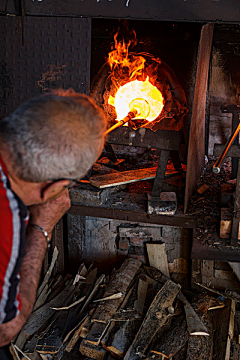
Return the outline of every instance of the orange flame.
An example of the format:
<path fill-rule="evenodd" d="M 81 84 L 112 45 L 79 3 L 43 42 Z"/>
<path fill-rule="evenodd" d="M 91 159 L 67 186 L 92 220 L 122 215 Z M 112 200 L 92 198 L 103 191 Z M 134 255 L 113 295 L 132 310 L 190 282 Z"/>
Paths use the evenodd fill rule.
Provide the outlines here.
<path fill-rule="evenodd" d="M 117 39 L 118 33 L 114 35 L 115 49 L 108 54 L 108 62 L 112 71 L 111 76 L 112 83 L 115 87 L 115 96 L 109 96 L 108 103 L 113 106 L 114 106 L 117 114 L 117 120 L 120 120 L 127 116 L 130 111 L 136 110 L 137 112 L 135 119 L 144 119 L 150 121 L 155 120 L 160 114 L 164 106 L 164 100 L 162 94 L 157 87 L 153 85 L 144 71 L 146 59 L 143 56 L 131 53 L 129 56 L 129 48 L 131 41 L 126 44 L 124 40 L 118 42 Z"/>

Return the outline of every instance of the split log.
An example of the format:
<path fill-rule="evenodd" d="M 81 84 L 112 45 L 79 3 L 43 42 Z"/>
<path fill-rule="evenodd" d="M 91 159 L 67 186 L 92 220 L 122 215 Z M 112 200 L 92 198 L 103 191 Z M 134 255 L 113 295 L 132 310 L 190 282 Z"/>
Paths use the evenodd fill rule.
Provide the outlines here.
<path fill-rule="evenodd" d="M 187 325 L 189 334 L 192 335 L 202 335 L 209 336 L 206 326 L 204 326 L 204 325 L 197 314 L 194 310 L 193 308 L 182 293 L 180 291 L 179 295 L 179 299 L 183 302 L 186 316 Z"/>
<path fill-rule="evenodd" d="M 208 311 L 214 303 L 216 299 L 212 298 L 207 295 L 200 297 L 198 295 L 197 301 L 193 302 L 192 306 L 200 318 L 203 324 L 206 328 L 209 336 L 201 335 L 196 336 L 194 335 L 189 337 L 188 344 L 186 360 L 190 360 L 200 359 L 203 360 L 207 359 L 209 360 L 213 359 L 213 334 L 214 332 L 213 327 L 213 323 L 212 314 L 217 312 L 218 310 L 213 311 Z"/>
<path fill-rule="evenodd" d="M 124 356 L 132 342 L 134 338 L 135 334 L 138 330 L 141 324 L 141 322 L 140 321 L 132 320 L 128 320 L 123 323 L 115 333 L 113 339 L 110 344 L 110 345 L 103 347 L 116 357 L 118 358 L 122 358 Z"/>
<path fill-rule="evenodd" d="M 180 315 L 180 317 L 174 319 L 170 327 L 163 334 L 162 333 L 158 339 L 157 335 L 154 343 L 151 347 L 150 353 L 161 355 L 165 358 L 170 359 L 179 352 L 186 343 L 189 337 L 186 321 L 184 317 Z"/>
<path fill-rule="evenodd" d="M 92 359 L 99 360 L 103 360 L 107 352 L 102 346 L 95 346 L 91 344 L 84 339 L 84 340 L 81 341 L 79 349 L 80 353 Z"/>
<path fill-rule="evenodd" d="M 119 270 L 115 272 L 110 282 L 106 287 L 104 294 L 104 298 L 120 291 L 123 295 L 122 298 L 106 301 L 107 302 L 102 301 L 97 307 L 92 317 L 93 324 L 90 331 L 83 344 L 80 348 L 83 355 L 88 355 L 87 344 L 91 345 L 90 348 L 91 351 L 95 348 L 94 356 L 91 356 L 95 359 L 99 350 L 99 345 L 110 324 L 112 318 L 123 301 L 126 294 L 128 288 L 136 274 L 141 265 L 141 262 L 135 259 L 127 258 L 122 265 Z M 102 357 L 102 352 L 101 350 L 99 356 Z"/>
<path fill-rule="evenodd" d="M 107 323 L 113 316 L 117 310 L 123 300 L 129 286 L 141 265 L 141 262 L 135 259 L 127 258 L 122 265 L 119 270 L 115 273 L 114 277 L 111 282 L 107 285 L 104 294 L 104 298 L 120 291 L 123 295 L 123 297 L 105 302 L 101 302 L 98 306 L 92 317 L 92 321 L 95 321 Z"/>
<path fill-rule="evenodd" d="M 26 323 L 23 327 L 17 339 L 16 344 L 19 348 L 23 348 L 23 347 L 27 340 L 29 340 L 31 336 L 39 330 L 50 318 L 55 312 L 51 307 L 59 307 L 63 305 L 72 293 L 75 287 L 70 283 L 64 290 L 53 299 L 49 302 L 31 314 Z"/>
<path fill-rule="evenodd" d="M 143 280 L 142 278 L 139 278 L 138 287 L 138 297 L 136 301 L 135 299 L 134 306 L 135 310 L 140 314 L 143 314 L 144 307 L 147 293 L 148 286 L 148 282 Z"/>
<path fill-rule="evenodd" d="M 144 309 L 147 288 L 148 286 L 147 279 L 146 275 L 141 274 L 135 281 L 135 285 L 131 288 L 123 302 L 120 308 L 114 316 L 114 322 L 113 320 L 107 332 L 101 342 L 103 347 L 110 352 L 116 357 L 123 357 L 134 339 L 135 335 L 139 329 L 142 321 L 142 317 L 141 315 Z M 120 321 L 115 321 L 118 316 L 122 320 Z M 139 313 L 134 309 L 132 308 L 137 306 Z"/>
<path fill-rule="evenodd" d="M 148 275 L 154 280 L 162 284 L 166 283 L 169 279 L 166 275 L 161 272 L 160 270 L 153 267 L 148 267 L 144 266 L 144 269 L 147 275 Z"/>
<path fill-rule="evenodd" d="M 210 336 L 200 335 L 201 336 L 192 335 L 189 337 L 187 351 L 186 360 L 197 360 L 195 359 L 204 360 L 212 360 L 213 358 L 213 344 L 212 337 L 213 333 L 212 326 L 212 314 L 208 312 L 206 312 L 201 319 L 202 319 L 203 324 L 205 325 Z"/>
<path fill-rule="evenodd" d="M 46 273 L 43 281 L 37 292 L 37 298 L 40 295 L 45 286 L 48 282 L 50 278 L 56 261 L 58 257 L 59 252 L 56 246 L 55 245 L 52 258 L 50 266 Z"/>
<path fill-rule="evenodd" d="M 157 294 L 153 300 L 150 306 L 142 324 L 136 336 L 134 341 L 128 351 L 123 360 L 136 360 L 141 358 L 145 354 L 150 343 L 157 332 L 166 322 L 173 314 L 168 312 L 168 308 L 172 308 L 174 300 L 179 292 L 181 287 L 170 280 L 169 279 L 166 283 Z"/>
<path fill-rule="evenodd" d="M 79 339 L 79 338 L 85 336 L 83 335 L 84 329 L 85 324 L 89 321 L 90 317 L 88 316 L 86 316 L 81 322 L 78 326 L 77 324 L 77 329 L 74 328 L 71 332 L 75 331 L 74 332 L 73 335 L 71 339 L 68 343 L 65 350 L 69 353 L 73 348 Z M 68 341 L 65 338 L 63 342 Z M 67 335 L 68 337 L 70 336 L 68 335 Z"/>
<path fill-rule="evenodd" d="M 147 248 L 148 256 L 150 266 L 154 267 L 159 270 L 165 275 L 169 278 L 170 278 L 169 270 L 168 265 L 168 261 L 166 251 L 165 243 L 159 244 L 154 244 L 148 243 L 146 244 Z"/>

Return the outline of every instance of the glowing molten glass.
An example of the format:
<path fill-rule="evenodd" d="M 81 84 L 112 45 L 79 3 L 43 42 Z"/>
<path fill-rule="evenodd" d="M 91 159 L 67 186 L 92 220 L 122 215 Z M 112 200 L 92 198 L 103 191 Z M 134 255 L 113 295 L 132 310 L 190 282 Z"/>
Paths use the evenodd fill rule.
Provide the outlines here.
<path fill-rule="evenodd" d="M 157 118 L 160 114 L 163 108 L 164 104 L 164 100 L 162 95 L 158 88 L 153 85 L 149 82 L 149 77 L 144 81 L 139 81 L 137 80 L 131 81 L 122 86 L 120 86 L 115 95 L 115 98 L 109 95 L 108 103 L 113 106 L 114 106 L 117 114 L 117 120 L 120 120 L 127 116 L 130 111 L 136 110 L 137 112 L 135 119 L 145 119 L 151 122 Z"/>

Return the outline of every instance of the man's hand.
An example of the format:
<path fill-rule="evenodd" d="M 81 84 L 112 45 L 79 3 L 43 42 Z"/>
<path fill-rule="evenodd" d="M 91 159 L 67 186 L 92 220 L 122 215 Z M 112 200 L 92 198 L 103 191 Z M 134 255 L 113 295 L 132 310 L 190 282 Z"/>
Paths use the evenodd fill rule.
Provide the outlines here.
<path fill-rule="evenodd" d="M 70 207 L 71 203 L 69 196 L 69 192 L 66 188 L 58 197 L 50 200 L 43 204 L 35 205 L 29 207 L 30 215 L 30 223 L 36 224 L 41 227 L 48 233 L 50 237 L 53 229 L 56 224 Z"/>

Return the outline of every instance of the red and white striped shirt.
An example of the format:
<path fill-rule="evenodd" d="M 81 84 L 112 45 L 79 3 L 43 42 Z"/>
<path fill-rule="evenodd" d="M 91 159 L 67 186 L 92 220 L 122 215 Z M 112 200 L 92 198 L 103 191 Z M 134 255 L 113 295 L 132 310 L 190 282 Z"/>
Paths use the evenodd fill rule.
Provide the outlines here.
<path fill-rule="evenodd" d="M 4 323 L 9 321 L 17 315 L 21 308 L 21 303 L 19 293 L 19 280 L 20 278 L 19 271 L 25 252 L 26 239 L 25 232 L 27 217 L 27 208 L 20 199 L 11 189 L 6 168 L 0 156 L 0 323 Z"/>

